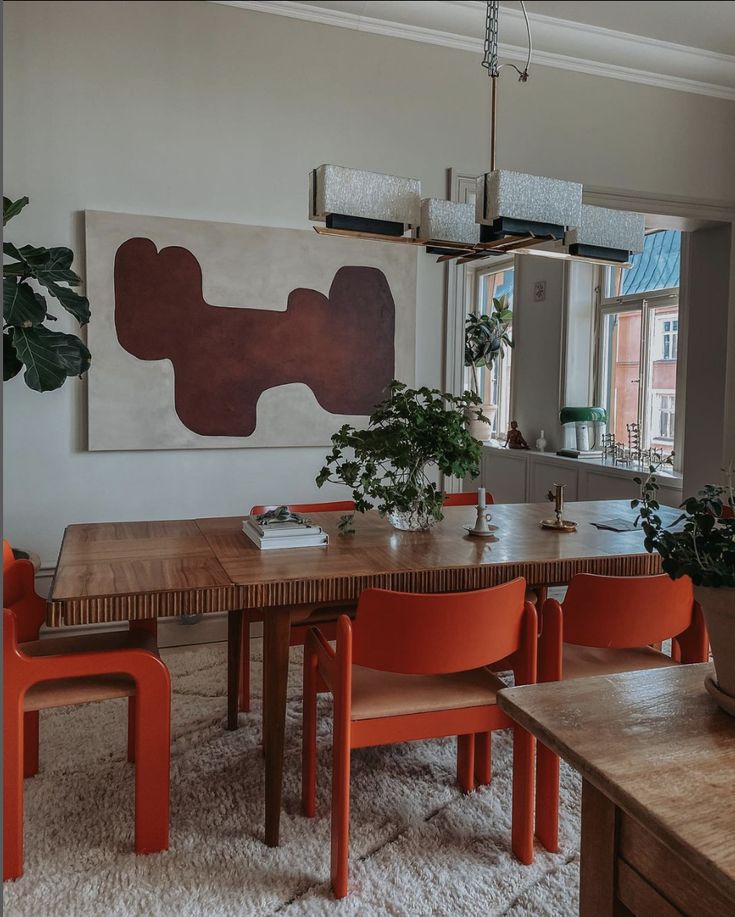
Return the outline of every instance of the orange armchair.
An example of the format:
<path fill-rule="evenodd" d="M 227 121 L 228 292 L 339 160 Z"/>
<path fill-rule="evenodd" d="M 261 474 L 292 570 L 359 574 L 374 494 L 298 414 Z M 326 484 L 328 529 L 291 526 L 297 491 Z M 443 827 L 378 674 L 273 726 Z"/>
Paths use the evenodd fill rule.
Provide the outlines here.
<path fill-rule="evenodd" d="M 534 683 L 536 678 L 537 627 L 535 607 L 524 602 L 525 582 L 520 578 L 498 587 L 460 594 L 420 595 L 368 589 L 361 595 L 354 624 L 344 615 L 339 619 L 336 651 L 317 628 L 311 628 L 307 637 L 304 662 L 303 753 L 302 801 L 305 816 L 314 817 L 316 804 L 316 697 L 322 680 L 334 697 L 331 882 L 336 898 L 344 897 L 348 890 L 349 804 L 350 756 L 353 748 L 454 735 L 458 735 L 457 773 L 460 786 L 465 792 L 490 781 L 490 732 L 497 729 L 514 728 L 512 849 L 521 862 L 528 864 L 533 860 L 533 738 L 497 708 L 496 694 L 505 685 L 485 667 L 501 657 L 510 657 L 517 684 Z"/>
<path fill-rule="evenodd" d="M 147 636 L 144 631 L 116 633 L 101 637 L 63 638 L 18 643 L 18 616 L 6 607 L 3 616 L 3 879 L 17 878 L 23 874 L 23 815 L 24 717 L 41 709 L 117 697 L 135 697 L 135 848 L 138 854 L 166 850 L 168 842 L 170 711 L 170 680 L 167 668 L 157 655 L 147 649 L 123 645 L 130 638 L 142 641 Z"/>
<path fill-rule="evenodd" d="M 563 604 L 549 598 L 543 605 L 539 645 L 538 682 L 604 675 L 707 661 L 709 648 L 702 610 L 694 600 L 691 581 L 687 578 L 672 580 L 666 575 L 639 577 L 614 577 L 580 574 L 570 582 Z M 553 852 L 558 850 L 559 786 L 559 758 L 544 745 L 539 744 L 537 754 L 536 834 L 546 849 Z M 669 639 L 673 640 L 671 657 L 651 647 Z"/>

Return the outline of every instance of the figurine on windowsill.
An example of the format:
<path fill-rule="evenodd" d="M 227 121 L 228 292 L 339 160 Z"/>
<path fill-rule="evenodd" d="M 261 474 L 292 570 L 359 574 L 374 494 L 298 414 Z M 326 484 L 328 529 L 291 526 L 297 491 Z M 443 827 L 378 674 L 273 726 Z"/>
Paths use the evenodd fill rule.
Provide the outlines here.
<path fill-rule="evenodd" d="M 518 427 L 517 421 L 513 420 L 510 424 L 511 428 L 507 433 L 505 446 L 510 449 L 517 449 L 528 450 L 529 447 Z"/>

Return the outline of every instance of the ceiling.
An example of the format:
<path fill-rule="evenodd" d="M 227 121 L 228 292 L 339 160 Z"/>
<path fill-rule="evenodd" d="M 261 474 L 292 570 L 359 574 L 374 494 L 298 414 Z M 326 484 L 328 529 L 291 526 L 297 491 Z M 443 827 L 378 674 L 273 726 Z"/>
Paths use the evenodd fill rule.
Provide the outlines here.
<path fill-rule="evenodd" d="M 532 25 L 535 59 L 538 64 L 716 97 L 735 100 L 735 0 L 685 2 L 680 0 L 619 0 L 615 2 L 560 0 L 528 0 L 527 6 Z M 217 3 L 366 32 L 474 51 L 482 49 L 486 3 L 480 0 L 312 0 L 308 2 L 256 0 L 213 0 Z M 503 0 L 500 21 L 500 55 L 509 60 L 525 59 L 525 27 L 519 3 Z"/>

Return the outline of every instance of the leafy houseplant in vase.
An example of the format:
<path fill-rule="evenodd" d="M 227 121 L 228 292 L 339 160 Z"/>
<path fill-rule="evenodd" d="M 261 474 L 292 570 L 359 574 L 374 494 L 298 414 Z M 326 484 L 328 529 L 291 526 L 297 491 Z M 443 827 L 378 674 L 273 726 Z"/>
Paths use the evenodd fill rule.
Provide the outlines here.
<path fill-rule="evenodd" d="M 374 507 L 398 529 L 409 531 L 427 529 L 442 518 L 443 494 L 427 474 L 434 467 L 444 474 L 460 478 L 479 475 L 482 446 L 470 433 L 465 422 L 465 409 L 479 403 L 479 397 L 469 392 L 456 396 L 426 387 L 414 390 L 395 380 L 390 383 L 387 396 L 373 411 L 367 429 L 360 430 L 345 424 L 332 438 L 333 447 L 315 481 L 319 487 L 328 481 L 345 484 L 351 488 L 357 511 L 364 512 Z M 353 516 L 345 516 L 339 526 L 343 532 L 350 531 Z"/>
<path fill-rule="evenodd" d="M 467 315 L 465 326 L 465 352 L 464 365 L 471 370 L 470 380 L 471 390 L 478 398 L 479 408 L 472 406 L 467 409 L 467 422 L 473 436 L 480 440 L 490 440 L 492 423 L 498 405 L 482 402 L 480 394 L 479 374 L 478 370 L 484 367 L 490 372 L 494 363 L 505 352 L 505 346 L 512 347 L 513 343 L 508 334 L 513 312 L 508 307 L 507 294 L 502 296 L 493 300 L 493 307 L 490 313 L 482 315 L 474 312 Z"/>
<path fill-rule="evenodd" d="M 707 678 L 705 684 L 722 708 L 735 716 L 735 491 L 733 485 L 735 469 L 731 464 L 724 485 L 708 485 L 695 496 L 688 498 L 682 505 L 683 512 L 671 525 L 665 525 L 658 512 L 659 504 L 656 498 L 657 484 L 653 466 L 647 480 L 635 479 L 641 486 L 641 499 L 632 501 L 632 506 L 639 508 L 639 516 L 645 536 L 645 547 L 649 552 L 656 551 L 662 556 L 662 569 L 673 578 L 689 576 L 693 582 L 695 598 L 702 608 L 710 640 L 717 684 Z"/>

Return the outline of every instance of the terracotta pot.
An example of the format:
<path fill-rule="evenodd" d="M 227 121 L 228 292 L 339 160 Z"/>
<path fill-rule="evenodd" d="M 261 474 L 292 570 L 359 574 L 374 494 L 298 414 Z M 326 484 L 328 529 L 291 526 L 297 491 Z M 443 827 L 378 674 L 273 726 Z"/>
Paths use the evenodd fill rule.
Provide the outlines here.
<path fill-rule="evenodd" d="M 735 587 L 727 587 L 719 588 L 695 586 L 694 591 L 696 599 L 702 607 L 707 628 L 714 662 L 716 679 L 720 691 L 734 699 L 731 708 L 735 705 Z"/>
<path fill-rule="evenodd" d="M 497 405 L 486 403 L 466 408 L 465 413 L 467 421 L 468 430 L 475 439 L 482 441 L 487 441 L 491 438 L 492 424 L 494 418 L 497 410 Z M 478 419 L 478 411 L 488 418 L 488 422 Z"/>

